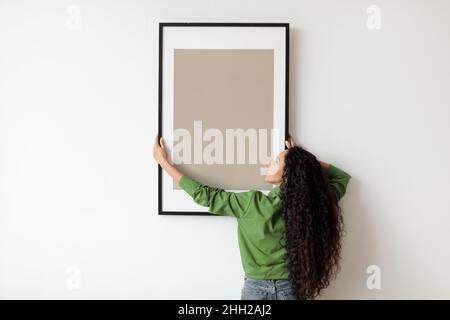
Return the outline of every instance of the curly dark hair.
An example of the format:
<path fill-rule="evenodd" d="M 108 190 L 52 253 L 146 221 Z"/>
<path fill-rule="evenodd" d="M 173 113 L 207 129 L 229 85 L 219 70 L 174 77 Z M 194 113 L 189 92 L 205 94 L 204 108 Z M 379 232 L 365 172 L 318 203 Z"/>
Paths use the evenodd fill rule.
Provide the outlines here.
<path fill-rule="evenodd" d="M 330 282 L 336 275 L 340 268 L 341 239 L 343 235 L 343 221 L 342 212 L 335 193 L 330 186 L 327 175 L 314 155 L 298 146 L 294 146 L 287 151 L 284 162 L 285 167 L 281 184 L 281 208 L 285 226 L 283 237 L 290 279 L 295 286 L 298 299 L 312 299 L 318 296 L 322 290 L 329 286 Z"/>

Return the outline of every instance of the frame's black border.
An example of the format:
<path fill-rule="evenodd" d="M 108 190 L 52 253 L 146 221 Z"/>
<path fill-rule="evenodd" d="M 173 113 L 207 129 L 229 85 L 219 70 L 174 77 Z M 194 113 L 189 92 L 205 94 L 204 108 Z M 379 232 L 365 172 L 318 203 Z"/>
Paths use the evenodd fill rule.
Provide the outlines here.
<path fill-rule="evenodd" d="M 162 133 L 162 74 L 163 44 L 163 27 L 180 26 L 188 27 L 192 26 L 199 27 L 227 27 L 231 26 L 244 27 L 284 27 L 286 31 L 286 41 L 285 45 L 286 49 L 285 66 L 285 140 L 287 140 L 289 135 L 289 56 L 289 23 L 209 23 L 205 22 L 199 23 L 195 22 L 159 22 L 159 66 L 158 70 L 159 74 L 158 83 L 158 137 L 161 137 Z M 189 212 L 181 213 L 184 211 L 162 211 L 162 168 L 158 164 L 158 215 L 190 215 L 213 216 L 215 215 L 207 212 Z"/>

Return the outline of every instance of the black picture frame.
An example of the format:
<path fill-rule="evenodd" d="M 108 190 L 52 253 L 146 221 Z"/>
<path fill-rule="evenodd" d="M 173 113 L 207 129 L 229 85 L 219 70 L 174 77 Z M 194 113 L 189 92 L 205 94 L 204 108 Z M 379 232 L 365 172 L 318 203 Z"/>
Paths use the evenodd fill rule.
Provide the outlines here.
<path fill-rule="evenodd" d="M 290 23 L 240 23 L 236 22 L 230 23 L 200 22 L 159 22 L 159 42 L 158 65 L 158 137 L 161 137 L 162 133 L 163 93 L 163 32 L 164 28 L 175 27 L 280 27 L 285 28 L 285 134 L 285 140 L 288 140 L 289 134 L 289 33 Z M 162 168 L 158 164 L 158 215 L 208 216 L 218 216 L 214 214 L 206 212 L 200 212 L 166 211 L 162 210 Z"/>

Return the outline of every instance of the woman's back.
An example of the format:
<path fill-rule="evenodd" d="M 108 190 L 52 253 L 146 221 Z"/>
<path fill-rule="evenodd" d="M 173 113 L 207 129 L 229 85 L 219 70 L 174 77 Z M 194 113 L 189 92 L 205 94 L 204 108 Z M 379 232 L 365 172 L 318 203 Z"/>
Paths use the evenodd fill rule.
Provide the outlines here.
<path fill-rule="evenodd" d="M 238 239 L 242 265 L 245 273 L 248 277 L 256 279 L 288 279 L 289 274 L 286 262 L 286 250 L 282 238 L 284 223 L 281 211 L 281 187 L 276 185 L 266 196 L 262 191 L 253 190 L 242 192 L 228 192 L 222 189 L 204 185 L 183 174 L 179 184 L 198 204 L 209 207 L 208 211 L 214 214 L 233 216 L 238 219 Z M 351 176 L 342 170 L 330 164 L 327 173 L 330 185 L 339 200 L 345 193 L 348 182 Z"/>

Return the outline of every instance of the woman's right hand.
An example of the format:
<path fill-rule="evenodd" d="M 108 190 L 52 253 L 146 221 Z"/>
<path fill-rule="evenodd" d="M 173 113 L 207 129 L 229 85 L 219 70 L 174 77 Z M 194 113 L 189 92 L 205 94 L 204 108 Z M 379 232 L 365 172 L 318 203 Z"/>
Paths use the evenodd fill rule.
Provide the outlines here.
<path fill-rule="evenodd" d="M 289 134 L 288 140 L 285 141 L 286 146 L 287 148 L 291 148 L 295 146 L 294 140 L 293 139 L 291 135 Z"/>

